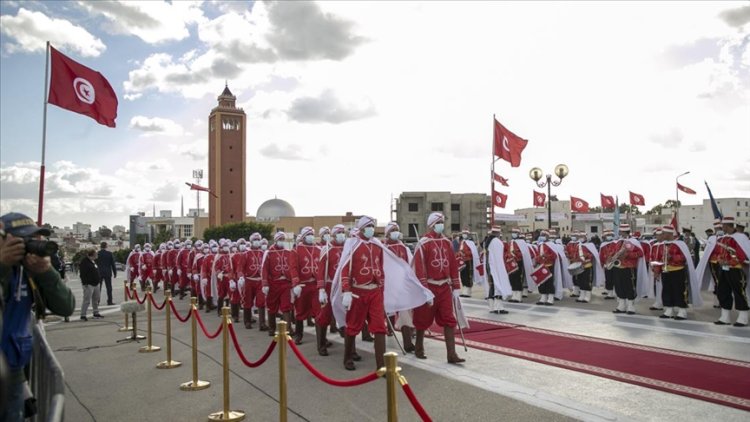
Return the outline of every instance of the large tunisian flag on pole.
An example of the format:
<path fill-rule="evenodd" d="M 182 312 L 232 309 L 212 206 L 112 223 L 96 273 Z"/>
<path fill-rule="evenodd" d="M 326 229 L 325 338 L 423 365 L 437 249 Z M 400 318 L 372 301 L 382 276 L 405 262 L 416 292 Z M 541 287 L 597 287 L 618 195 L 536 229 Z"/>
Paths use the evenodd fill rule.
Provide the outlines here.
<path fill-rule="evenodd" d="M 71 111 L 91 117 L 100 124 L 110 127 L 115 127 L 115 121 L 117 114 L 118 100 L 115 92 L 110 84 L 102 74 L 79 63 L 67 57 L 50 46 L 51 69 L 50 86 L 48 98 L 49 103 Z"/>
<path fill-rule="evenodd" d="M 495 119 L 494 120 L 494 154 L 498 157 L 510 163 L 512 167 L 519 167 L 521 162 L 521 155 L 526 146 L 528 141 L 519 137 L 506 128 Z"/>

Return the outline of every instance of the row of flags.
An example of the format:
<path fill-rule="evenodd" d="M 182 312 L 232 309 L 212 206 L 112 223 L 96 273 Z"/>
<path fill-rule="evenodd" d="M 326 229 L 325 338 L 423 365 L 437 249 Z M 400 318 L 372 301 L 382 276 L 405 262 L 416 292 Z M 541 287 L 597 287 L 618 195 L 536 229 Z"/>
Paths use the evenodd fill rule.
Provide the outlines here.
<path fill-rule="evenodd" d="M 519 167 L 521 163 L 522 154 L 529 141 L 518 136 L 505 127 L 493 116 L 493 150 L 494 154 L 492 168 L 491 172 L 492 176 L 492 201 L 494 207 L 505 208 L 508 196 L 498 190 L 495 183 L 508 187 L 508 180 L 495 172 L 494 168 L 494 164 L 497 159 L 507 161 L 513 167 Z M 494 208 L 493 211 L 490 215 L 494 214 Z M 492 225 L 492 220 L 489 224 Z"/>

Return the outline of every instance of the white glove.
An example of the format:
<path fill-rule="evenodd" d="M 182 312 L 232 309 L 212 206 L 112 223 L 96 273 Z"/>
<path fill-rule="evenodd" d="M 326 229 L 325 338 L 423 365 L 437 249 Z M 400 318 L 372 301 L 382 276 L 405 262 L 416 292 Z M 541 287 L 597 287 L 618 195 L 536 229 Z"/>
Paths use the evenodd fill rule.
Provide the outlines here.
<path fill-rule="evenodd" d="M 193 276 L 191 272 L 189 272 L 187 273 L 188 279 L 192 279 L 192 275 Z"/>
<path fill-rule="evenodd" d="M 141 269 L 145 270 L 147 267 L 145 264 L 141 266 Z"/>
<path fill-rule="evenodd" d="M 142 279 L 138 276 L 137 275 L 134 279 L 134 282 L 140 282 L 141 280 Z"/>
<path fill-rule="evenodd" d="M 177 275 L 180 276 L 181 276 L 182 272 L 179 268 L 177 271 Z"/>
<path fill-rule="evenodd" d="M 230 280 L 229 283 L 229 287 L 232 292 L 236 291 L 237 287 L 236 282 L 234 280 Z"/>
<path fill-rule="evenodd" d="M 460 289 L 454 289 L 453 292 L 453 297 L 455 298 L 459 298 L 460 296 Z"/>
<path fill-rule="evenodd" d="M 302 292 L 302 286 L 300 285 L 298 285 L 293 288 L 293 293 L 295 297 L 300 297 Z"/>
<path fill-rule="evenodd" d="M 193 275 L 192 279 L 197 282 L 198 280 L 199 282 L 200 277 L 197 275 Z"/>
<path fill-rule="evenodd" d="M 343 294 L 342 303 L 344 307 L 347 311 L 351 308 L 352 300 L 352 293 L 350 292 L 344 292 Z"/>
<path fill-rule="evenodd" d="M 326 305 L 328 301 L 328 298 L 325 289 L 319 289 L 319 301 L 321 305 Z"/>
<path fill-rule="evenodd" d="M 222 280 L 224 276 L 224 273 L 223 272 L 219 272 L 217 276 L 217 280 Z"/>
<path fill-rule="evenodd" d="M 169 269 L 171 270 L 168 270 L 168 275 L 170 278 L 173 274 L 173 270 Z"/>
<path fill-rule="evenodd" d="M 204 279 L 201 280 L 201 290 L 204 291 L 205 291 L 208 283 L 208 280 L 204 278 Z"/>
<path fill-rule="evenodd" d="M 245 281 L 244 277 L 240 277 L 238 283 L 238 287 L 240 290 L 244 290 L 245 282 Z"/>
<path fill-rule="evenodd" d="M 433 306 L 434 302 L 434 301 L 435 300 L 431 299 L 427 301 L 428 306 Z"/>
<path fill-rule="evenodd" d="M 269 286 L 263 286 L 261 290 L 264 295 L 267 296 L 269 292 Z"/>

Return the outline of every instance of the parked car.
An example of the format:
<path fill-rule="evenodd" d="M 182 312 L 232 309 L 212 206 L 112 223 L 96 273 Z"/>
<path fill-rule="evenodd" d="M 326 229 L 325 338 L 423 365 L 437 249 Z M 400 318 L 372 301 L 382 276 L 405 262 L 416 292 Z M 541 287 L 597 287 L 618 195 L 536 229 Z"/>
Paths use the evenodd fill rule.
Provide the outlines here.
<path fill-rule="evenodd" d="M 125 271 L 125 265 L 122 263 L 117 262 L 115 265 L 116 269 L 119 271 Z"/>

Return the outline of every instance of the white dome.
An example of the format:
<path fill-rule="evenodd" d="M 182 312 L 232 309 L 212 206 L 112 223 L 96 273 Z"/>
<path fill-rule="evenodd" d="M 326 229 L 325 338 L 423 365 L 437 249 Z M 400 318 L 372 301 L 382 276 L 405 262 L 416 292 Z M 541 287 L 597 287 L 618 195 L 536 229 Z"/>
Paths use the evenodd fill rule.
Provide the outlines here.
<path fill-rule="evenodd" d="M 279 218 L 286 217 L 295 217 L 295 212 L 291 204 L 281 199 L 275 198 L 266 201 L 259 206 L 256 215 L 256 219 L 259 221 L 278 221 Z"/>

